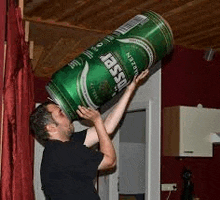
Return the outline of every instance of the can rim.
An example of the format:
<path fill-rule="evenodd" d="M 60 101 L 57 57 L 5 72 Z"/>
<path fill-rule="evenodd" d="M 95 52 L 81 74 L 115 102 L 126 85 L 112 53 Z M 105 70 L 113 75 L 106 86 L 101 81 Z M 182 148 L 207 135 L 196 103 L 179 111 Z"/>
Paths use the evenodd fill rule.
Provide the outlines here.
<path fill-rule="evenodd" d="M 161 29 L 161 32 L 168 33 L 164 35 L 164 37 L 167 41 L 167 53 L 171 53 L 169 52 L 173 49 L 174 39 L 173 33 L 170 25 L 169 24 L 162 16 L 151 10 L 152 11 L 148 11 L 146 14 L 150 15 L 153 18 L 159 20 L 159 22 L 164 24 L 163 29 Z M 169 41 L 171 42 L 168 42 Z"/>
<path fill-rule="evenodd" d="M 163 22 L 164 22 L 166 26 L 167 26 L 169 31 L 171 34 L 171 39 L 173 42 L 174 38 L 174 37 L 171 26 L 170 25 L 166 19 L 160 15 L 155 12 L 151 10 L 148 12 L 151 13 L 155 15 L 161 19 L 162 21 Z"/>
<path fill-rule="evenodd" d="M 48 93 L 55 103 L 57 103 L 60 107 L 60 108 L 66 115 L 69 119 L 70 121 L 74 121 L 75 118 L 72 116 L 76 116 L 77 120 L 79 118 L 76 112 L 75 111 L 66 99 L 62 93 L 56 86 L 53 82 L 54 81 L 50 81 L 45 87 Z M 62 101 L 60 100 L 61 98 L 62 100 Z M 64 100 L 65 104 L 63 102 Z M 70 110 L 70 112 L 67 111 Z M 71 111 L 71 115 L 70 113 Z"/>

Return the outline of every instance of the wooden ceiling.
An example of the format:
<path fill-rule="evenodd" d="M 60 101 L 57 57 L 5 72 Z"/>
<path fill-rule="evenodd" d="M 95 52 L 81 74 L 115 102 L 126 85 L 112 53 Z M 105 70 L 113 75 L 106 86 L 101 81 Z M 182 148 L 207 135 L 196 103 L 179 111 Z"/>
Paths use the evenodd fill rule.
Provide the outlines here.
<path fill-rule="evenodd" d="M 24 19 L 30 21 L 30 40 L 34 40 L 34 57 L 32 61 L 33 68 L 36 76 L 43 77 L 50 77 L 56 71 L 72 60 L 84 50 L 95 43 L 106 35 L 110 33 L 137 14 L 151 10 L 163 16 L 170 25 L 174 35 L 175 44 L 191 49 L 206 50 L 211 48 L 219 52 L 220 50 L 220 0 L 128 0 L 41 0 L 24 0 Z"/>

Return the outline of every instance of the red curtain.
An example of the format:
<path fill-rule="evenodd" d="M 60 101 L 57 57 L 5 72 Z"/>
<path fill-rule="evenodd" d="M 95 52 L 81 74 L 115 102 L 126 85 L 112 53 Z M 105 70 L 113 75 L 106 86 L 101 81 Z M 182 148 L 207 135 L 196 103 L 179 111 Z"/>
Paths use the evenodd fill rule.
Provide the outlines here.
<path fill-rule="evenodd" d="M 3 82 L 4 64 L 4 50 L 5 32 L 6 14 L 6 0 L 1 0 L 0 3 L 0 25 L 1 29 L 0 34 L 0 157 L 1 155 L 1 143 L 2 125 L 1 121 L 2 123 L 2 105 L 3 87 Z"/>
<path fill-rule="evenodd" d="M 7 21 L 7 44 L 6 67 L 5 72 L 4 95 L 4 120 L 2 142 L 2 158 L 1 181 L 1 200 L 34 200 L 33 185 L 33 139 L 29 133 L 29 113 L 34 109 L 33 88 L 33 76 L 29 62 L 29 53 L 28 46 L 24 39 L 24 29 L 23 27 L 20 9 L 15 6 L 12 0 L 10 0 Z"/>

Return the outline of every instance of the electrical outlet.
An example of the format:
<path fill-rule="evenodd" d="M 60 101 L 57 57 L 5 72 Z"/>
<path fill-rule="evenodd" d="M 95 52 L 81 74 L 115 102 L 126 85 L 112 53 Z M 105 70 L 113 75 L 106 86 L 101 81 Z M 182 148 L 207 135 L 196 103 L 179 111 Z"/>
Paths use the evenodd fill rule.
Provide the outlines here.
<path fill-rule="evenodd" d="M 164 184 L 160 185 L 163 187 L 161 187 L 161 191 L 176 191 L 177 189 L 177 184 L 175 183 L 172 183 L 168 184 Z"/>

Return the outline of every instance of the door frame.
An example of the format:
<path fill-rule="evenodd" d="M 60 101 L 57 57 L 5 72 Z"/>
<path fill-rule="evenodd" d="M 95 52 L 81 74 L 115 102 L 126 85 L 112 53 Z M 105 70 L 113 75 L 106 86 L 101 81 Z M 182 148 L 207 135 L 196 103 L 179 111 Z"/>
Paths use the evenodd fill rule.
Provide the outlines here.
<path fill-rule="evenodd" d="M 128 112 L 131 111 L 146 110 L 146 132 L 148 133 L 146 139 L 146 162 L 149 165 L 146 165 L 145 200 L 160 200 L 160 193 L 161 155 L 161 69 L 159 69 L 161 65 L 160 61 L 157 65 L 158 71 L 152 75 L 148 81 L 141 87 L 135 96 L 128 108 Z M 118 192 L 118 182 L 119 172 L 117 169 L 114 173 L 106 176 L 99 177 L 99 193 L 102 200 L 118 200 L 119 193 Z M 113 143 L 116 149 L 116 154 L 119 155 L 119 139 L 120 129 L 113 139 Z M 119 164 L 119 160 L 117 163 Z M 116 168 L 119 169 L 119 167 Z"/>
<path fill-rule="evenodd" d="M 160 142 L 161 144 L 160 137 L 160 126 L 156 122 L 160 122 L 160 115 L 156 114 L 158 109 L 153 100 L 149 100 L 149 101 L 141 103 L 132 103 L 129 107 L 127 111 L 127 112 L 142 111 L 144 110 L 146 114 L 146 126 L 145 133 L 146 131 L 145 143 L 146 147 L 145 152 L 145 200 L 159 200 L 160 198 L 160 164 L 161 162 L 160 157 L 161 153 Z M 114 142 L 118 147 L 119 145 L 119 137 L 117 137 Z M 111 187 L 110 189 L 110 193 L 109 194 L 110 196 L 109 200 L 114 200 L 116 196 L 117 195 L 114 195 L 114 199 L 110 197 L 113 195 L 111 193 Z M 111 183 L 112 180 L 113 178 L 111 174 L 109 178 Z M 117 176 L 119 176 L 119 172 L 118 171 Z M 120 153 L 117 147 L 118 152 L 116 153 Z M 119 133 L 120 135 L 120 131 L 119 129 Z M 112 185 L 114 184 L 110 184 L 110 186 Z M 115 177 L 114 180 L 116 179 Z"/>

